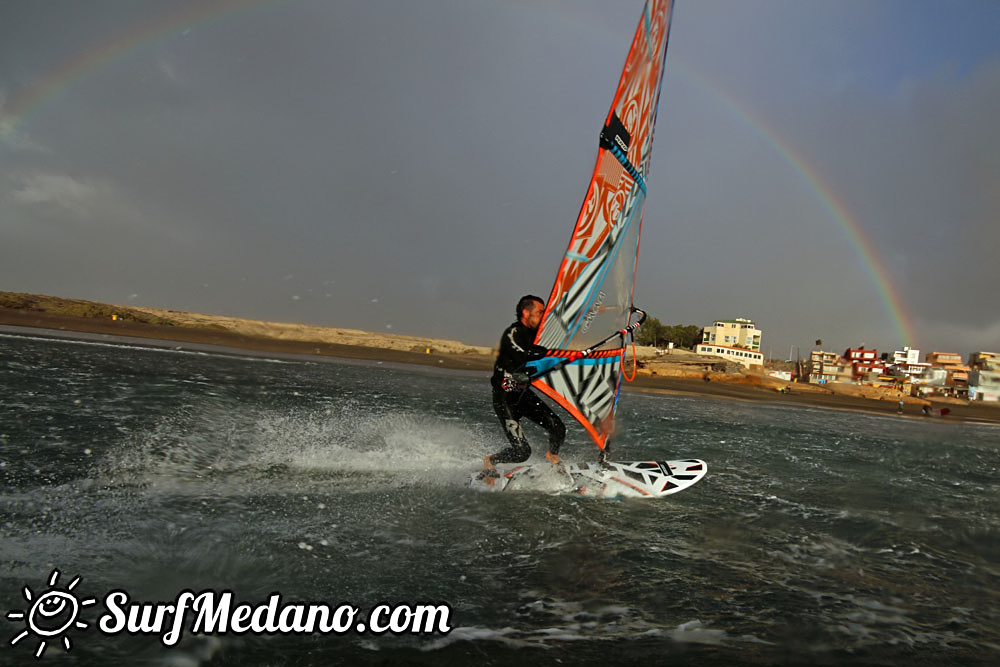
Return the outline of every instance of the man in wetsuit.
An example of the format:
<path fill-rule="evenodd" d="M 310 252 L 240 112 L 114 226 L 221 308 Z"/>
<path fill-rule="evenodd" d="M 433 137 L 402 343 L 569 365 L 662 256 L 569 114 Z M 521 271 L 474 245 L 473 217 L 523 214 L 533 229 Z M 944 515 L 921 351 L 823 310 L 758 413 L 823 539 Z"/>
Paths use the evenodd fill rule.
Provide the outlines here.
<path fill-rule="evenodd" d="M 530 387 L 528 374 L 523 366 L 527 361 L 544 357 L 548 350 L 534 343 L 545 305 L 540 297 L 527 295 L 520 299 L 516 307 L 517 321 L 510 325 L 503 333 L 491 380 L 493 405 L 510 445 L 499 452 L 484 458 L 484 469 L 492 470 L 496 463 L 517 463 L 527 460 L 532 451 L 522 431 L 520 420 L 525 417 L 541 426 L 549 433 L 549 447 L 545 457 L 552 463 L 559 463 L 558 452 L 565 438 L 566 430 L 562 421 L 540 398 Z"/>

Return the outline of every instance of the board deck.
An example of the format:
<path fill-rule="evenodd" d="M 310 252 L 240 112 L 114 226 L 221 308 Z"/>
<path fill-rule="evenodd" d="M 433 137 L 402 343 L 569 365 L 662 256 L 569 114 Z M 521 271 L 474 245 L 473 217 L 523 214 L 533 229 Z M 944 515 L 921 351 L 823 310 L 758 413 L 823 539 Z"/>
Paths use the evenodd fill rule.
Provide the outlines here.
<path fill-rule="evenodd" d="M 484 491 L 504 491 L 527 490 L 549 493 L 564 493 L 608 498 L 621 497 L 661 497 L 680 492 L 701 480 L 707 472 L 707 463 L 697 459 L 659 461 L 609 462 L 604 465 L 594 462 L 553 465 L 549 463 L 516 466 L 508 470 L 497 469 L 493 475 L 478 472 L 471 477 L 470 487 Z"/>

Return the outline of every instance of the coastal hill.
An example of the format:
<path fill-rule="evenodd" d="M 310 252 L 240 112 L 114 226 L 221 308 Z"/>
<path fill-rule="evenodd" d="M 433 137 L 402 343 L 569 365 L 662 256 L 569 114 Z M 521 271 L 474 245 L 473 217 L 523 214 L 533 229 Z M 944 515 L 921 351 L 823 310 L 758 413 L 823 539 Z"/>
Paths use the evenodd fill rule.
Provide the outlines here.
<path fill-rule="evenodd" d="M 392 334 L 375 333 L 352 329 L 330 328 L 290 323 L 272 322 L 143 307 L 101 303 L 77 299 L 0 291 L 0 324 L 225 346 L 268 352 L 338 356 L 418 363 L 433 363 L 452 368 L 491 368 L 493 352 L 490 348 L 465 344 L 458 341 Z"/>

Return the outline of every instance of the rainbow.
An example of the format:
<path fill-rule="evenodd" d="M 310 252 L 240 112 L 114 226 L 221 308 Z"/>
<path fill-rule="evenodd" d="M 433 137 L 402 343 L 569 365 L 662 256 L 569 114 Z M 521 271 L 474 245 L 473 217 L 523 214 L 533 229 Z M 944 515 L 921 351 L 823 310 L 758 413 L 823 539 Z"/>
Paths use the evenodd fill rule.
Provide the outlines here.
<path fill-rule="evenodd" d="M 801 177 L 808 187 L 814 193 L 829 217 L 839 226 L 853 249 L 865 271 L 902 345 L 911 346 L 916 344 L 915 327 L 906 312 L 902 298 L 893 284 L 873 243 L 866 234 L 859 220 L 850 211 L 831 185 L 823 178 L 816 168 L 807 163 L 800 153 L 765 122 L 751 113 L 730 94 L 725 93 L 723 88 L 700 73 L 675 60 L 672 64 L 674 69 L 696 84 L 722 105 L 729 113 L 768 145 Z"/>
<path fill-rule="evenodd" d="M 9 101 L 0 117 L 0 143 L 13 138 L 17 130 L 30 117 L 80 80 L 115 61 L 174 33 L 216 22 L 234 15 L 281 4 L 295 0 L 223 0 L 207 6 L 198 3 L 185 11 L 159 16 L 83 53 L 60 66 L 43 79 Z M 906 312 L 902 299 L 890 279 L 872 241 L 866 235 L 861 225 L 832 187 L 792 146 L 762 120 L 751 113 L 731 94 L 727 94 L 721 86 L 675 59 L 668 59 L 668 68 L 681 73 L 716 100 L 735 118 L 759 137 L 798 173 L 810 190 L 814 192 L 830 218 L 840 227 L 865 270 L 886 313 L 903 345 L 915 345 L 914 327 Z"/>
<path fill-rule="evenodd" d="M 0 143 L 13 138 L 17 130 L 30 117 L 71 87 L 76 82 L 117 60 L 154 43 L 158 40 L 175 33 L 213 23 L 235 14 L 245 13 L 269 5 L 276 5 L 285 0 L 222 0 L 214 3 L 198 3 L 184 11 L 166 14 L 147 21 L 126 32 L 115 36 L 113 40 L 97 45 L 62 64 L 44 78 L 11 99 L 0 117 Z"/>

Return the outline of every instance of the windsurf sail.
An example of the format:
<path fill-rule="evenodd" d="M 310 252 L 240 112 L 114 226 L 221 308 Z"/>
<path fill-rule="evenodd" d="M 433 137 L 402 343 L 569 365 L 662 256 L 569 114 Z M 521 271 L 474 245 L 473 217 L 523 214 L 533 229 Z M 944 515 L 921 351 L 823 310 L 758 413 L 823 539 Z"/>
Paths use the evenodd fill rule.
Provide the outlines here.
<path fill-rule="evenodd" d="M 637 258 L 653 136 L 672 11 L 672 0 L 647 0 L 636 31 L 615 96 L 600 136 L 598 154 L 591 181 L 544 312 L 535 343 L 550 349 L 551 356 L 537 364 L 532 385 L 557 402 L 584 426 L 599 448 L 605 450 L 613 429 L 613 419 L 619 395 L 627 332 L 631 330 Z M 596 350 L 579 360 L 566 361 L 569 350 Z"/>

